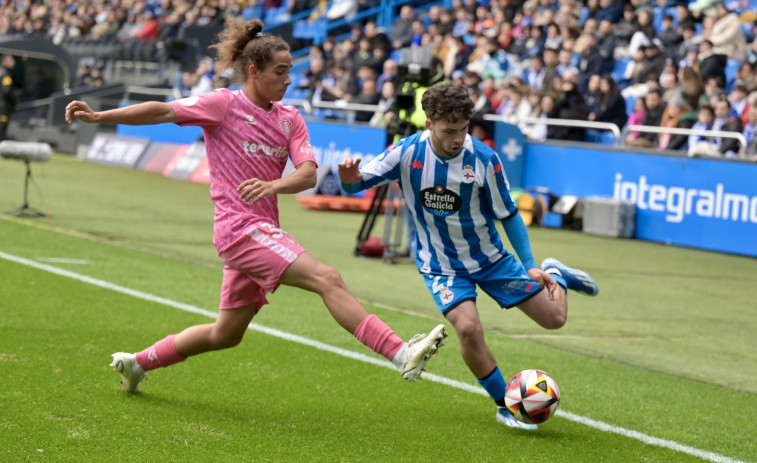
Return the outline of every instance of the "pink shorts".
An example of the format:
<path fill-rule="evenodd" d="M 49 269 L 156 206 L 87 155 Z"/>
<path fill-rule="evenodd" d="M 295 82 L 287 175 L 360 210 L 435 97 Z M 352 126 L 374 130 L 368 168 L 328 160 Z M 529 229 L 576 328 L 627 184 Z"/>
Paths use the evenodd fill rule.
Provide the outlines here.
<path fill-rule="evenodd" d="M 289 265 L 305 250 L 294 237 L 269 223 L 259 222 L 219 254 L 225 263 L 221 293 L 220 309 L 231 309 L 257 303 L 259 309 L 267 303 L 266 294 L 274 292 L 279 286 L 281 277 Z"/>

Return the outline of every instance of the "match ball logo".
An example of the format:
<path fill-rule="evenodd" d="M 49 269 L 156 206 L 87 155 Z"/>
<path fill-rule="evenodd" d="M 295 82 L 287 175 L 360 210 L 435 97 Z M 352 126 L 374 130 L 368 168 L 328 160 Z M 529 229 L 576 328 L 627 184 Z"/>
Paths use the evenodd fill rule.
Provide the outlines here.
<path fill-rule="evenodd" d="M 292 123 L 290 120 L 281 120 L 280 123 L 280 127 L 282 131 L 286 136 L 288 139 L 291 135 Z"/>
<path fill-rule="evenodd" d="M 435 187 L 425 189 L 420 192 L 420 199 L 423 207 L 435 215 L 443 217 L 448 216 L 460 210 L 462 201 L 458 194 L 446 188 L 442 185 L 436 185 Z"/>

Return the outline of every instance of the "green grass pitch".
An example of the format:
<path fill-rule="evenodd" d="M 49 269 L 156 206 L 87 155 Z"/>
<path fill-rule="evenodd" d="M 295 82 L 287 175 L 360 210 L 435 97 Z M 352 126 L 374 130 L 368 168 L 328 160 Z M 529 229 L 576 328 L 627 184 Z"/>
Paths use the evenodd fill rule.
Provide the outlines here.
<path fill-rule="evenodd" d="M 429 365 L 429 377 L 414 384 L 404 382 L 395 371 L 360 359 L 382 360 L 333 322 L 317 295 L 282 287 L 254 321 L 263 328 L 249 331 L 239 347 L 196 357 L 175 366 L 150 372 L 140 396 L 121 393 L 117 374 L 108 367 L 111 352 L 139 350 L 192 324 L 210 322 L 218 301 L 222 266 L 212 245 L 212 209 L 207 186 L 168 179 L 155 174 L 84 163 L 70 156 L 54 156 L 50 163 L 33 165 L 34 179 L 29 197 L 31 205 L 52 214 L 48 219 L 0 219 L 0 462 L 152 461 L 157 462 L 403 462 L 408 461 L 650 462 L 757 461 L 757 360 L 755 284 L 757 260 L 629 240 L 601 238 L 564 230 L 529 229 L 537 262 L 550 255 L 591 272 L 602 288 L 597 299 L 571 294 L 568 325 L 557 331 L 544 331 L 516 310 L 502 311 L 484 295 L 478 300 L 487 338 L 506 377 L 524 368 L 543 368 L 555 377 L 562 391 L 560 413 L 531 434 L 498 426 L 491 401 L 476 391 L 475 381 L 462 362 L 455 333 Z M 413 265 L 406 261 L 394 265 L 352 256 L 361 214 L 307 211 L 290 196 L 280 198 L 281 224 L 316 257 L 339 269 L 356 296 L 406 339 L 442 321 Z M 0 212 L 18 206 L 22 199 L 24 164 L 3 159 L 0 163 Z M 327 351 L 260 331 L 267 328 L 334 348 Z M 338 354 L 345 351 L 360 354 L 357 359 Z M 200 314 L 176 309 L 196 306 Z"/>

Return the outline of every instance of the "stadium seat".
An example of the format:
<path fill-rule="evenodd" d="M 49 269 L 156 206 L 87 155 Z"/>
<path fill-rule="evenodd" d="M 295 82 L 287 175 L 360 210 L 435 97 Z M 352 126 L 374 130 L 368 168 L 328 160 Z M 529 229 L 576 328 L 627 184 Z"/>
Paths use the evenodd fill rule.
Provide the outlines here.
<path fill-rule="evenodd" d="M 611 72 L 611 76 L 621 90 L 631 84 L 630 79 L 625 79 L 624 74 L 627 66 L 631 59 L 630 57 L 621 57 L 615 61 L 613 68 Z"/>
<path fill-rule="evenodd" d="M 729 94 L 735 84 L 735 76 L 742 64 L 742 60 L 728 59 L 725 69 L 726 81 L 726 90 Z"/>
<path fill-rule="evenodd" d="M 634 106 L 636 98 L 637 97 L 630 96 L 626 98 L 626 113 L 629 115 L 633 113 Z"/>

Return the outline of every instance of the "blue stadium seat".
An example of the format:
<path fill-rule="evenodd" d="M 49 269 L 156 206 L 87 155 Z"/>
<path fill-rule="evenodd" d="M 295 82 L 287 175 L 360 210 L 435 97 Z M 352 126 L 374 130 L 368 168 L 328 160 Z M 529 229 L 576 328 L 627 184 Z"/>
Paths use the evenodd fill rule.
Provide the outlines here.
<path fill-rule="evenodd" d="M 742 64 L 742 60 L 728 59 L 725 69 L 726 81 L 726 90 L 729 94 L 735 84 L 735 77 L 738 70 Z"/>
<path fill-rule="evenodd" d="M 630 57 L 623 57 L 616 60 L 614 64 L 613 68 L 611 72 L 611 76 L 621 90 L 627 87 L 631 83 L 629 79 L 624 79 L 624 74 L 627 66 L 631 59 Z"/>
<path fill-rule="evenodd" d="M 633 112 L 635 102 L 637 97 L 630 96 L 626 98 L 626 113 L 630 116 Z"/>
<path fill-rule="evenodd" d="M 589 8 L 587 7 L 582 7 L 580 10 L 580 15 L 578 19 L 578 23 L 581 27 L 585 23 L 586 19 L 588 19 L 590 12 Z"/>

